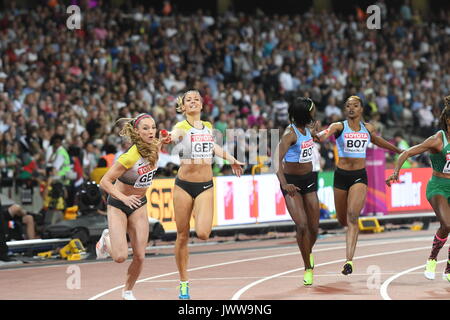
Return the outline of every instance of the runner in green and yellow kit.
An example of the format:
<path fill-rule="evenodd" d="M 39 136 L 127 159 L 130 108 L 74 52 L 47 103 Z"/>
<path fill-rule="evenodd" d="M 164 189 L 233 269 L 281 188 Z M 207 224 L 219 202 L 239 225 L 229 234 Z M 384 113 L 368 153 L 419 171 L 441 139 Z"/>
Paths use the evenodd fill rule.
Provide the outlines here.
<path fill-rule="evenodd" d="M 399 181 L 399 173 L 400 169 L 407 158 L 429 151 L 433 170 L 433 174 L 427 186 L 426 195 L 428 200 L 433 208 L 440 223 L 440 227 L 436 233 L 433 242 L 432 250 L 427 262 L 424 274 L 427 279 L 434 280 L 437 261 L 437 256 L 440 250 L 444 245 L 450 231 L 450 143 L 450 95 L 445 98 L 445 108 L 442 112 L 440 117 L 439 124 L 441 130 L 421 143 L 408 149 L 402 153 L 397 161 L 393 174 L 385 181 L 389 187 L 392 181 Z M 450 282 L 450 249 L 446 268 L 443 275 L 444 279 Z"/>

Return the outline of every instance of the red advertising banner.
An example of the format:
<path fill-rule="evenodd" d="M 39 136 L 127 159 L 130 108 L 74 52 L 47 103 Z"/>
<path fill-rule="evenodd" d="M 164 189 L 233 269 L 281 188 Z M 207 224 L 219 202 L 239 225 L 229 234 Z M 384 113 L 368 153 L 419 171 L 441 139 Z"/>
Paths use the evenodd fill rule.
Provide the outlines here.
<path fill-rule="evenodd" d="M 405 212 L 424 211 L 434 211 L 426 198 L 426 190 L 427 184 L 432 174 L 432 168 L 413 168 L 411 169 L 401 169 L 399 177 L 400 183 L 395 183 L 388 187 L 386 185 L 386 203 L 388 211 L 388 214 L 394 214 L 405 211 Z M 392 173 L 394 170 L 390 169 L 385 171 L 385 176 L 386 180 Z"/>
<path fill-rule="evenodd" d="M 226 184 L 226 188 L 224 198 L 224 205 L 225 219 L 228 220 L 233 220 L 234 218 L 234 201 L 233 182 L 231 181 L 227 181 Z"/>
<path fill-rule="evenodd" d="M 276 212 L 277 217 L 278 216 L 282 216 L 285 215 L 287 210 L 284 196 L 283 195 L 281 189 L 275 193 Z"/>
<path fill-rule="evenodd" d="M 258 193 L 259 195 L 258 185 L 258 181 L 256 180 L 252 180 L 251 183 L 251 190 L 249 194 L 249 200 L 250 208 L 249 206 L 250 217 L 253 218 L 257 218 L 259 215 L 259 206 L 258 204 L 259 200 Z"/>

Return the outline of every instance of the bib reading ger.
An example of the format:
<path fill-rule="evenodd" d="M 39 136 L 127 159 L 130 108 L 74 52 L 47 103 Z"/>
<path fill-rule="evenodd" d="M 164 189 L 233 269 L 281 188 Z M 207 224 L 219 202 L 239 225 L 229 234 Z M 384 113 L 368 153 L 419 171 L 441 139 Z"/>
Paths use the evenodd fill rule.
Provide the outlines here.
<path fill-rule="evenodd" d="M 134 186 L 136 188 L 149 188 L 152 183 L 153 177 L 157 170 L 158 169 L 153 169 L 152 171 L 150 167 L 151 166 L 147 165 L 145 166 L 139 167 L 137 171 L 138 173 L 138 178 L 135 183 Z"/>
<path fill-rule="evenodd" d="M 214 137 L 210 134 L 194 134 L 192 135 L 191 136 L 191 154 L 193 159 L 210 158 L 214 157 L 213 156 L 214 142 Z"/>

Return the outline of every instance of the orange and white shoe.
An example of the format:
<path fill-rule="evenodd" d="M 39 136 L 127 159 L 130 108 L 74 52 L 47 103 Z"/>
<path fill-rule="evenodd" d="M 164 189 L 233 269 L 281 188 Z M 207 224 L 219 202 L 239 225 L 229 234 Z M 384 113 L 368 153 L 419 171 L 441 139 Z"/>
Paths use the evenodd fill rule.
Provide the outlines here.
<path fill-rule="evenodd" d="M 107 250 L 107 246 L 105 238 L 107 236 L 109 236 L 109 229 L 104 229 L 106 230 L 103 230 L 101 237 L 97 243 L 96 246 L 96 250 L 97 260 L 101 259 L 105 259 L 109 257 L 109 254 Z"/>

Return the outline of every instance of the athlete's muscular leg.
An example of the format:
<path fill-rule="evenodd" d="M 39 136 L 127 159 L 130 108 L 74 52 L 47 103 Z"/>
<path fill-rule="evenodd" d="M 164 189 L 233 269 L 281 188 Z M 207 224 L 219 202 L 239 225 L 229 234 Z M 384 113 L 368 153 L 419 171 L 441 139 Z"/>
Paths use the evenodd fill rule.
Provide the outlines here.
<path fill-rule="evenodd" d="M 195 222 L 195 228 L 197 237 L 202 240 L 206 240 L 209 238 L 211 231 L 213 222 L 214 208 L 214 188 L 210 188 L 197 196 L 194 202 L 194 206 L 193 210 Z"/>
<path fill-rule="evenodd" d="M 339 222 L 343 227 L 347 226 L 347 203 L 348 191 L 336 188 L 334 188 L 334 198 L 336 213 L 336 217 Z"/>
<path fill-rule="evenodd" d="M 305 211 L 303 199 L 298 192 L 294 197 L 287 195 L 285 197 L 287 209 L 293 220 L 296 225 L 296 237 L 298 246 L 301 252 L 305 267 L 306 270 L 311 268 L 310 262 L 311 246 L 311 237 L 308 226 L 308 218 Z"/>
<path fill-rule="evenodd" d="M 132 290 L 142 270 L 144 262 L 145 256 L 145 249 L 148 243 L 149 231 L 149 226 L 146 205 L 145 205 L 140 208 L 131 214 L 128 219 L 128 233 L 130 238 L 131 246 L 133 250 L 133 259 L 128 269 L 127 278 L 125 288 L 125 290 Z"/>
<path fill-rule="evenodd" d="M 188 251 L 188 244 L 190 229 L 190 220 L 193 208 L 193 199 L 187 192 L 175 184 L 174 189 L 174 195 L 173 199 L 175 219 L 176 219 L 177 235 L 175 246 L 175 258 L 181 281 L 187 281 L 188 279 L 187 269 L 189 252 Z"/>
<path fill-rule="evenodd" d="M 320 213 L 319 202 L 316 191 L 303 195 L 303 199 L 305 207 L 305 211 L 307 216 L 307 221 L 310 238 L 310 244 L 311 246 L 310 251 L 311 251 L 317 239 L 318 232 L 319 228 Z"/>
<path fill-rule="evenodd" d="M 447 198 L 441 195 L 436 195 L 431 198 L 430 204 L 431 204 L 440 223 L 440 226 L 436 233 L 439 238 L 443 239 L 447 238 L 450 231 L 450 207 Z"/>
<path fill-rule="evenodd" d="M 107 250 L 111 256 L 114 261 L 120 263 L 124 262 L 128 256 L 128 244 L 126 236 L 127 229 L 128 223 L 126 214 L 119 209 L 115 207 L 108 205 L 107 208 L 109 235 L 105 240 L 106 242 Z"/>
<path fill-rule="evenodd" d="M 355 251 L 358 237 L 359 233 L 359 229 L 358 220 L 361 212 L 364 207 L 366 197 L 367 193 L 367 185 L 362 183 L 357 183 L 352 186 L 349 190 L 348 194 L 347 215 L 347 222 L 348 228 L 346 236 L 346 244 L 347 248 L 346 252 L 347 260 L 352 260 L 354 256 Z"/>

